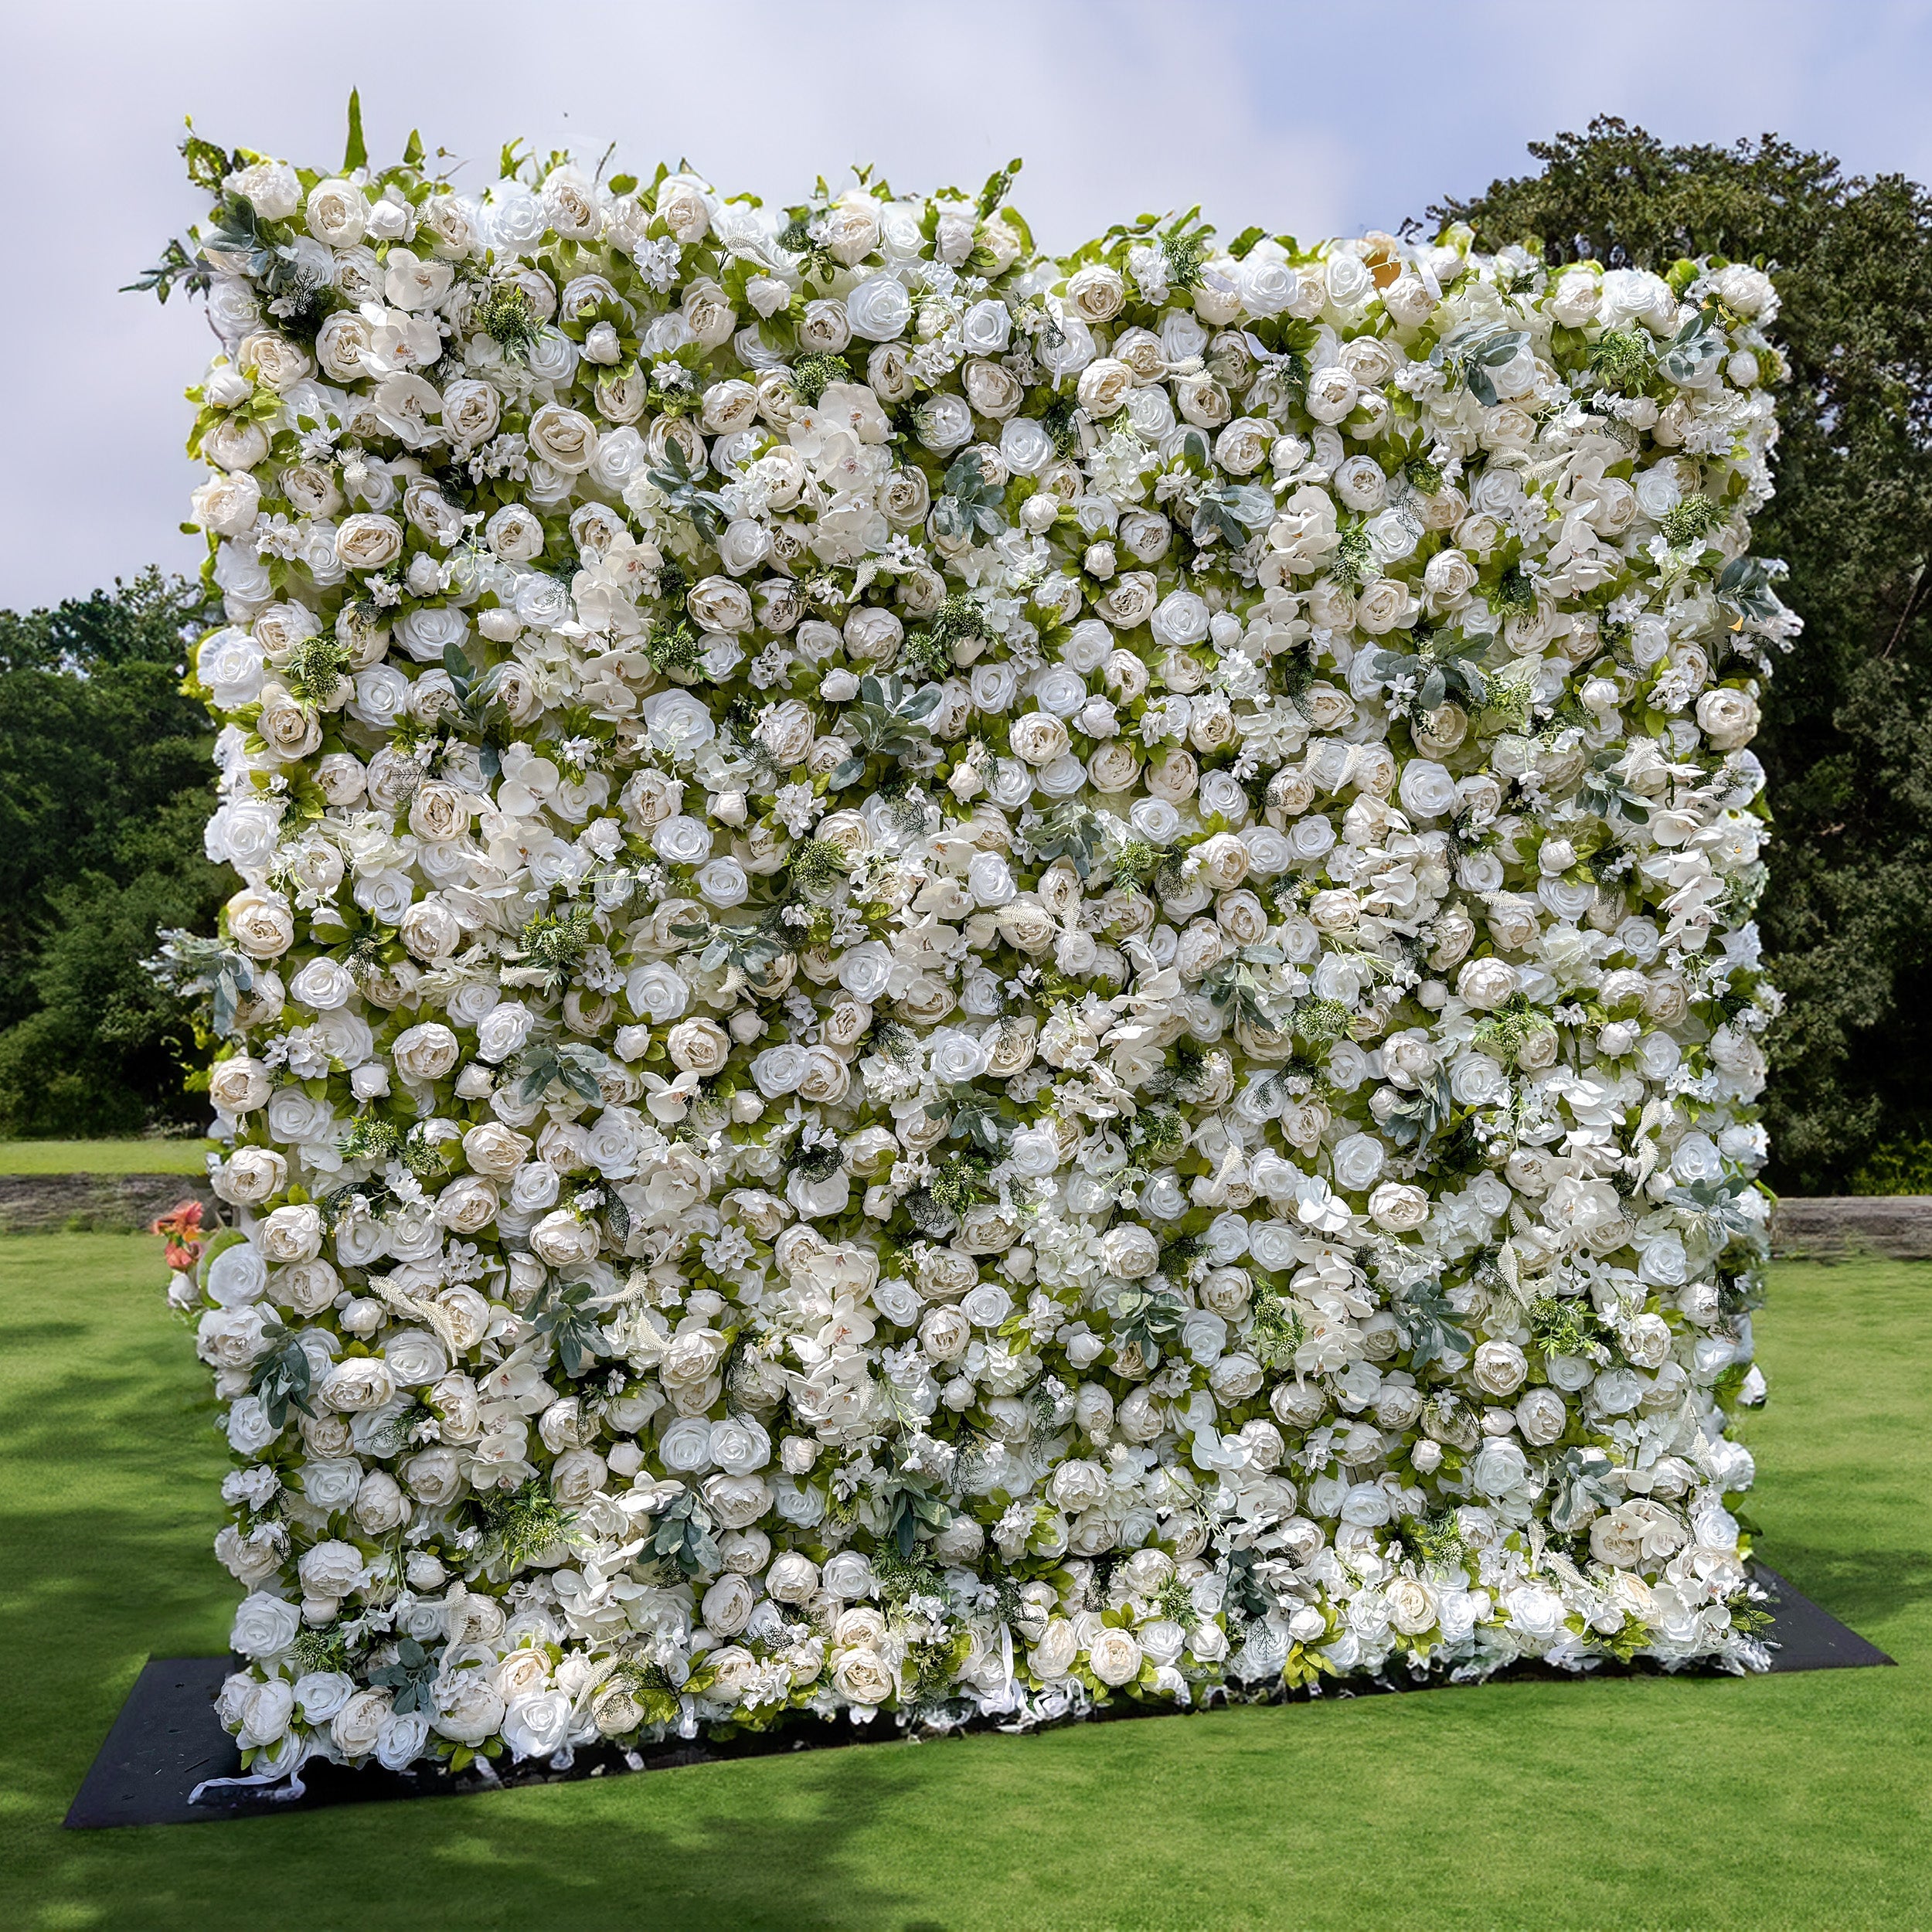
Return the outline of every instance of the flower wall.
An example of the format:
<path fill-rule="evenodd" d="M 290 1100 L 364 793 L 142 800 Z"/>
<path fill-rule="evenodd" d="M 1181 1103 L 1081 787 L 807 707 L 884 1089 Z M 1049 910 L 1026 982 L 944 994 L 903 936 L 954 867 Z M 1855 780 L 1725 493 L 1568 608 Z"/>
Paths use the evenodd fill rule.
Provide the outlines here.
<path fill-rule="evenodd" d="M 198 233 L 220 350 L 196 396 L 194 508 L 229 620 L 194 653 L 223 777 L 208 849 L 240 875 L 217 938 L 171 935 L 161 971 L 202 1002 L 228 1227 L 175 1286 L 222 1396 L 234 1463 L 217 1553 L 243 1590 L 222 1715 L 267 1774 L 315 1754 L 392 1765 L 535 1757 L 810 1714 L 924 1726 L 1050 1719 L 1120 1698 L 1186 1706 L 1366 1675 L 1478 1677 L 1522 1658 L 1760 1665 L 1733 1498 L 1752 1476 L 1723 1405 L 1753 1392 L 1750 1323 L 1764 1247 L 1760 1030 L 1775 1009 L 1748 915 L 1763 877 L 1757 679 L 1797 629 L 1747 529 L 1771 487 L 1774 290 L 1751 267 L 1685 261 L 1666 277 L 1369 237 L 1321 245 L 1148 221 L 1049 259 L 1005 194 L 903 199 L 877 181 L 780 209 L 665 172 L 650 182 L 525 165 L 472 200 L 410 165 L 334 177 L 190 148 L 217 207 Z"/>

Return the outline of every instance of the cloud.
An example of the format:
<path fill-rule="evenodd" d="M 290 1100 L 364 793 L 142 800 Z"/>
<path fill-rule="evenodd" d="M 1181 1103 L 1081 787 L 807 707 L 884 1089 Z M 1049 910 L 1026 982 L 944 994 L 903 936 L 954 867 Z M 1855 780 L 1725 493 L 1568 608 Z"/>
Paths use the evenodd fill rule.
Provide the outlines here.
<path fill-rule="evenodd" d="M 0 314 L 14 457 L 0 480 L 0 526 L 9 532 L 0 604 L 18 605 L 77 594 L 152 559 L 192 568 L 198 546 L 175 533 L 192 478 L 179 449 L 189 416 L 179 393 L 203 366 L 208 339 L 196 311 L 114 292 L 198 211 L 172 151 L 185 112 L 211 138 L 310 160 L 339 155 L 348 89 L 361 87 L 372 152 L 397 151 L 410 128 L 471 161 L 458 180 L 481 184 L 509 135 L 595 158 L 612 141 L 630 166 L 686 156 L 724 186 L 785 201 L 855 162 L 870 162 L 902 188 L 976 183 L 1015 154 L 1027 160 L 1016 195 L 1044 246 L 1063 248 L 1119 219 L 1197 200 L 1225 233 L 1253 223 L 1306 236 L 1393 225 L 1435 199 L 1528 166 L 1525 142 L 1611 111 L 1673 139 L 1727 140 L 1770 128 L 1841 153 L 1852 168 L 1932 173 L 1932 140 L 1917 111 L 1932 44 L 1925 5 L 1863 4 L 1855 12 L 1788 0 L 1626 0 L 1613 9 L 1475 0 L 1456 9 L 1389 0 L 1336 5 L 1131 0 L 983 0 L 972 9 L 742 0 L 730 9 L 644 3 L 547 9 L 475 0 L 454 13 L 338 0 L 325 11 L 122 3 L 46 7 L 13 21 L 5 95 L 16 165 L 0 228 L 17 280 Z"/>

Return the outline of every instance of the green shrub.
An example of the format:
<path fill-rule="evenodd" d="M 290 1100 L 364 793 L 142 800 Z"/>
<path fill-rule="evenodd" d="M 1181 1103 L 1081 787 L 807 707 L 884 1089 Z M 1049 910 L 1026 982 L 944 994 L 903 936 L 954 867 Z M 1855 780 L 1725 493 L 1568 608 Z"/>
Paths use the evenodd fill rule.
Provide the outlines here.
<path fill-rule="evenodd" d="M 26 615 L 0 611 L 0 900 L 9 910 L 0 925 L 0 1136 L 63 1138 L 121 1133 L 196 1120 L 206 1109 L 182 1090 L 182 1056 L 192 1044 L 181 1012 L 141 970 L 158 926 L 209 927 L 225 891 L 223 871 L 202 857 L 202 827 L 214 802 L 206 716 L 179 691 L 186 638 L 209 621 L 199 588 L 148 570 L 131 583 Z"/>

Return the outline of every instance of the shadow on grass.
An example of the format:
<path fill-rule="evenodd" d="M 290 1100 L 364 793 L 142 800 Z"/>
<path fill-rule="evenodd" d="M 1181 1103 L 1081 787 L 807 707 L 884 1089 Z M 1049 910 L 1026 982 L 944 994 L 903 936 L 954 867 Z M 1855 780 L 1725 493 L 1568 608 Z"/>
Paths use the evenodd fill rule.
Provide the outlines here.
<path fill-rule="evenodd" d="M 682 1927 L 898 1927 L 920 1903 L 886 1889 L 847 1854 L 855 1839 L 877 1839 L 909 1746 L 800 1754 L 781 1792 L 736 1765 L 701 1766 L 522 1791 L 348 1806 L 288 1817 L 70 1835 L 59 1824 L 148 1650 L 171 1650 L 162 1634 L 225 1620 L 227 1597 L 197 1534 L 185 1543 L 178 1512 L 97 1508 L 87 1512 L 84 1534 L 68 1537 L 39 1510 L 0 1514 L 0 1546 L 9 1553 L 0 1618 L 15 1655 L 33 1655 L 34 1668 L 13 1674 L 5 1698 L 6 1733 L 17 1740 L 3 1779 L 12 1880 L 33 1899 L 31 1916 L 0 1907 L 8 1928 L 220 1926 L 354 1922 L 304 1915 L 304 1900 L 341 1902 L 364 1861 L 383 1872 L 383 1896 L 369 1906 L 432 1927 L 453 1895 L 464 1899 L 465 1927 L 598 1927 L 645 1923 Z M 251 1870 L 248 1903 L 230 1895 L 238 1870 Z M 625 1899 L 650 1901 L 648 1918 L 612 1909 Z"/>
<path fill-rule="evenodd" d="M 34 1889 L 37 1913 L 11 1926 L 197 1927 L 197 1932 L 267 1925 L 447 1924 L 455 1900 L 465 1930 L 541 1927 L 547 1932 L 599 1932 L 616 1927 L 832 1929 L 928 1927 L 942 1932 L 914 1873 L 907 1893 L 881 1877 L 876 1855 L 886 1807 L 904 1799 L 889 1764 L 871 1776 L 852 1776 L 848 1752 L 831 1753 L 849 1768 L 799 1762 L 783 1789 L 733 1777 L 738 1767 L 697 1767 L 541 1789 L 339 1808 L 298 1815 L 80 1834 L 33 1833 L 47 1854 Z M 851 1855 L 856 1842 L 870 1839 L 872 1859 Z"/>
<path fill-rule="evenodd" d="M 1821 1607 L 1862 1635 L 1932 1602 L 1932 1550 L 1832 1547 L 1766 1538 L 1760 1539 L 1760 1551 L 1773 1567 Z"/>
<path fill-rule="evenodd" d="M 49 1287 L 21 1281 L 0 1369 L 0 1648 L 30 1667 L 0 1672 L 0 1732 L 15 1742 L 0 1760 L 0 1811 L 9 1849 L 0 1869 L 0 1927 L 22 1932 L 100 1927 L 216 1928 L 267 1924 L 444 1924 L 454 1897 L 466 1929 L 537 1926 L 566 1932 L 620 1925 L 902 1928 L 923 1908 L 852 1853 L 855 1839 L 879 1836 L 898 1780 L 890 1764 L 858 1777 L 837 1768 L 863 1753 L 839 1750 L 799 1763 L 779 1791 L 734 1766 L 703 1767 L 533 1790 L 343 1808 L 295 1816 L 87 1834 L 63 1833 L 60 1822 L 147 1655 L 218 1654 L 238 1590 L 212 1556 L 226 1455 L 215 1404 L 189 1340 L 156 1308 L 128 1320 L 124 1297 L 77 1297 L 49 1317 L 34 1305 Z"/>

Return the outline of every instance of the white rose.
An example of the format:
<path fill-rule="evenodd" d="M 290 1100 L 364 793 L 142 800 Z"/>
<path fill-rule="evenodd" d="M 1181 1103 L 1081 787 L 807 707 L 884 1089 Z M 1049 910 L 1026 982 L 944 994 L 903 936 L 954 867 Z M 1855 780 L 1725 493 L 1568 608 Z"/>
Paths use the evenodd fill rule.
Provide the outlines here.
<path fill-rule="evenodd" d="M 259 1658 L 273 1657 L 289 1648 L 300 1629 L 300 1614 L 296 1606 L 264 1590 L 250 1594 L 237 1607 L 231 1630 L 230 1648 L 242 1656 Z"/>
<path fill-rule="evenodd" d="M 390 1052 L 396 1068 L 406 1080 L 430 1083 L 443 1079 L 454 1067 L 461 1052 L 455 1032 L 440 1022 L 428 1022 L 406 1029 L 393 1041 Z"/>
<path fill-rule="evenodd" d="M 493 1690 L 480 1670 L 466 1669 L 442 1675 L 436 1685 L 437 1713 L 433 1721 L 434 1730 L 457 1743 L 473 1747 L 485 1741 L 499 1727 L 505 1712 L 505 1703 Z"/>
<path fill-rule="evenodd" d="M 265 1106 L 272 1091 L 269 1069 L 264 1063 L 243 1054 L 217 1063 L 210 1070 L 209 1092 L 214 1105 L 223 1112 L 238 1117 Z"/>
<path fill-rule="evenodd" d="M 1125 284 L 1118 272 L 1106 265 L 1096 264 L 1083 267 L 1067 281 L 1063 298 L 1084 321 L 1090 324 L 1105 322 L 1118 312 L 1124 301 Z"/>
<path fill-rule="evenodd" d="M 1159 1263 L 1160 1250 L 1158 1240 L 1148 1230 L 1132 1223 L 1122 1223 L 1109 1230 L 1102 1238 L 1100 1246 L 1102 1263 L 1109 1273 L 1124 1279 L 1141 1278 L 1153 1273 Z"/>
<path fill-rule="evenodd" d="M 528 1008 L 515 1002 L 503 1002 L 492 1007 L 477 1024 L 477 1053 L 481 1060 L 498 1065 L 519 1050 L 529 1037 L 535 1017 Z"/>
<path fill-rule="evenodd" d="M 1204 600 L 1196 591 L 1178 589 L 1168 594 L 1151 614 L 1150 629 L 1158 641 L 1172 647 L 1184 647 L 1203 641 L 1209 634 L 1210 613 Z"/>
<path fill-rule="evenodd" d="M 1519 1445 L 1505 1437 L 1489 1437 L 1483 1443 L 1471 1467 L 1471 1477 L 1478 1491 L 1487 1496 L 1503 1496 L 1524 1486 L 1529 1481 L 1528 1464 Z"/>
<path fill-rule="evenodd" d="M 502 1736 L 516 1759 L 550 1756 L 562 1747 L 568 1736 L 573 1700 L 560 1689 L 542 1689 L 512 1699 L 507 1706 L 501 1726 Z"/>
<path fill-rule="evenodd" d="M 915 427 L 922 445 L 937 454 L 947 454 L 964 445 L 973 436 L 973 413 L 970 405 L 962 398 L 944 393 L 930 396 L 920 404 L 914 415 Z"/>
<path fill-rule="evenodd" d="M 1455 779 L 1443 765 L 1425 759 L 1410 759 L 1403 766 L 1397 792 L 1404 808 L 1415 816 L 1425 818 L 1440 816 L 1454 811 L 1459 801 Z"/>
<path fill-rule="evenodd" d="M 1478 1345 L 1471 1366 L 1474 1379 L 1485 1393 L 1498 1398 L 1512 1394 L 1522 1385 L 1527 1371 L 1525 1354 L 1515 1343 L 1505 1340 L 1490 1340 Z"/>
<path fill-rule="evenodd" d="M 1471 1006 L 1489 1010 L 1503 1005 L 1517 989 L 1518 977 L 1515 969 L 1507 962 L 1492 957 L 1480 957 L 1466 961 L 1460 969 L 1457 981 L 1457 993 Z"/>
<path fill-rule="evenodd" d="M 1332 424 L 1341 421 L 1353 410 L 1360 394 L 1357 385 L 1346 369 L 1336 362 L 1316 370 L 1310 376 L 1306 391 L 1306 405 L 1310 415 L 1318 423 Z"/>
<path fill-rule="evenodd" d="M 1383 577 L 1369 584 L 1356 600 L 1355 621 L 1358 628 L 1372 635 L 1383 634 L 1403 623 L 1414 613 L 1415 605 L 1407 586 L 1399 580 Z"/>
<path fill-rule="evenodd" d="M 682 1071 L 693 1072 L 706 1079 L 721 1070 L 730 1055 L 731 1043 L 729 1036 L 715 1022 L 704 1019 L 692 1019 L 679 1022 L 666 1036 L 665 1047 L 674 1064 Z"/>
<path fill-rule="evenodd" d="M 1376 1187 L 1369 1199 L 1368 1212 L 1376 1225 L 1393 1233 L 1413 1231 L 1426 1224 L 1430 1213 L 1430 1199 L 1422 1189 L 1403 1182 L 1386 1182 Z"/>
<path fill-rule="evenodd" d="M 1713 287 L 1726 304 L 1741 315 L 1755 318 L 1774 307 L 1775 291 L 1770 277 L 1747 264 L 1730 264 L 1713 277 Z"/>
<path fill-rule="evenodd" d="M 1095 1677 L 1108 1686 L 1120 1687 L 1134 1681 L 1139 1675 L 1142 1662 L 1142 1648 L 1132 1634 L 1123 1629 L 1104 1627 L 1094 1635 L 1089 1647 L 1089 1666 Z"/>
<path fill-rule="evenodd" d="M 240 1205 L 251 1205 L 270 1199 L 286 1185 L 288 1168 L 287 1157 L 275 1149 L 246 1145 L 236 1149 L 224 1164 L 216 1181 L 216 1190 L 223 1198 Z"/>
<path fill-rule="evenodd" d="M 897 1690 L 895 1673 L 876 1650 L 866 1648 L 845 1651 L 838 1656 L 832 1671 L 833 1683 L 838 1693 L 855 1706 L 872 1706 L 883 1703 Z"/>
<path fill-rule="evenodd" d="M 1552 1388 L 1539 1387 L 1526 1390 L 1516 1405 L 1515 1413 L 1518 1430 L 1532 1446 L 1544 1447 L 1560 1439 L 1567 1426 L 1567 1413 L 1561 1395 Z"/>
<path fill-rule="evenodd" d="M 308 233 L 332 248 L 352 248 L 362 240 L 368 224 L 369 206 L 360 189 L 346 180 L 333 179 L 320 182 L 308 192 L 304 213 Z"/>
<path fill-rule="evenodd" d="M 1696 719 L 1716 750 L 1727 751 L 1741 749 L 1757 734 L 1760 714 L 1757 701 L 1746 692 L 1723 686 L 1705 691 L 1697 700 Z"/>
<path fill-rule="evenodd" d="M 362 570 L 378 570 L 396 560 L 401 554 L 404 538 L 403 526 L 396 519 L 383 514 L 362 512 L 345 519 L 335 532 L 335 559 L 346 568 Z"/>
<path fill-rule="evenodd" d="M 353 1762 L 368 1757 L 377 1750 L 383 1726 L 391 1715 L 391 1700 L 389 1692 L 366 1689 L 354 1694 L 337 1713 L 329 1724 L 331 1741 L 342 1757 Z"/>
<path fill-rule="evenodd" d="M 1264 256 L 1258 248 L 1240 263 L 1238 276 L 1243 303 L 1250 315 L 1264 318 L 1285 312 L 1295 301 L 1300 288 L 1300 277 L 1291 266 Z"/>
<path fill-rule="evenodd" d="M 594 1260 L 600 1244 L 598 1230 L 592 1223 L 581 1220 L 568 1209 L 559 1209 L 548 1214 L 532 1229 L 529 1237 L 532 1250 L 551 1267 L 561 1267 Z"/>
<path fill-rule="evenodd" d="M 192 493 L 193 520 L 204 529 L 219 535 L 240 536 L 253 529 L 258 514 L 261 495 L 260 486 L 251 474 L 215 474 Z"/>
<path fill-rule="evenodd" d="M 910 298 L 903 284 L 895 275 L 881 274 L 859 284 L 845 298 L 846 318 L 852 333 L 864 340 L 883 343 L 903 334 L 913 316 Z"/>
<path fill-rule="evenodd" d="M 756 1603 L 750 1584 L 741 1576 L 729 1573 L 718 1579 L 705 1594 L 699 1608 L 705 1625 L 716 1635 L 730 1636 L 745 1628 Z"/>
<path fill-rule="evenodd" d="M 1358 1131 L 1347 1136 L 1336 1144 L 1332 1155 L 1333 1175 L 1336 1186 L 1345 1192 L 1362 1192 L 1372 1187 L 1382 1171 L 1386 1158 L 1384 1145 L 1376 1136 Z"/>
<path fill-rule="evenodd" d="M 285 162 L 263 160 L 254 162 L 224 179 L 223 189 L 248 199 L 256 214 L 264 220 L 285 221 L 293 216 L 301 204 L 301 182 L 294 168 Z"/>
<path fill-rule="evenodd" d="M 577 411 L 555 403 L 544 404 L 532 418 L 526 434 L 532 451 L 567 475 L 575 475 L 588 468 L 597 453 L 598 431 L 590 419 Z"/>
<path fill-rule="evenodd" d="M 262 1260 L 281 1267 L 315 1260 L 320 1253 L 324 1230 L 320 1209 L 311 1203 L 285 1206 L 273 1210 L 257 1230 L 255 1238 Z"/>
<path fill-rule="evenodd" d="M 1044 767 L 1064 754 L 1069 747 L 1069 734 L 1065 721 L 1048 713 L 1034 711 L 1015 719 L 1010 728 L 1009 743 L 1014 756 L 1035 767 Z"/>

